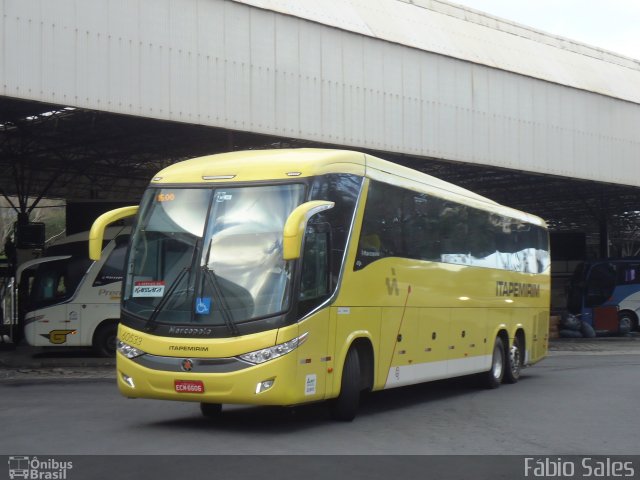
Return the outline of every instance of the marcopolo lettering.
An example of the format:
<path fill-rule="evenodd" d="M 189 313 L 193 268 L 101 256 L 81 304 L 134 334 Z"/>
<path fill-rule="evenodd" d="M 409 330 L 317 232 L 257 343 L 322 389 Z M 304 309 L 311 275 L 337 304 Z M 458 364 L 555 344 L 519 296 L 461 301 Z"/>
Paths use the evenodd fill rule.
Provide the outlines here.
<path fill-rule="evenodd" d="M 196 335 L 200 335 L 204 336 L 211 335 L 213 329 L 209 328 L 201 328 L 179 327 L 175 327 L 171 326 L 169 330 L 169 334 Z"/>
<path fill-rule="evenodd" d="M 540 285 L 538 284 L 525 283 L 501 281 L 496 281 L 496 296 L 503 297 L 540 297 Z"/>

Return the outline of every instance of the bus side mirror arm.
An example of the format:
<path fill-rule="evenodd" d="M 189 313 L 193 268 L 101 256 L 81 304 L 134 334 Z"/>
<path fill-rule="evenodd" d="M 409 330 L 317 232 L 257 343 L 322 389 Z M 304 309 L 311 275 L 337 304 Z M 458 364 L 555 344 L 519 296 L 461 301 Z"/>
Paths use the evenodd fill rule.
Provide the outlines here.
<path fill-rule="evenodd" d="M 322 211 L 333 208 L 335 204 L 335 202 L 315 200 L 300 205 L 291 212 L 285 223 L 283 233 L 283 256 L 284 260 L 294 260 L 300 258 L 301 253 L 302 241 L 308 220 L 314 215 Z"/>
<path fill-rule="evenodd" d="M 128 217 L 136 215 L 139 206 L 128 206 L 109 211 L 101 215 L 94 221 L 89 234 L 89 257 L 93 260 L 99 260 L 101 256 L 104 234 L 106 227 L 110 224 L 118 220 Z"/>

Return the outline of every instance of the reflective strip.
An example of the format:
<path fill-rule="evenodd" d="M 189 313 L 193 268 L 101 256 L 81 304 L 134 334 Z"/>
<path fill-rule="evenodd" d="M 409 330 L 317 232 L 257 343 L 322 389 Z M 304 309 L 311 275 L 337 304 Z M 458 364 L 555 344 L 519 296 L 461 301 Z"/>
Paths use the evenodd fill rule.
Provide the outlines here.
<path fill-rule="evenodd" d="M 385 386 L 385 389 L 455 377 L 488 371 L 491 367 L 492 355 L 473 356 L 472 357 L 433 362 L 422 363 L 411 365 L 399 366 L 390 368 Z"/>

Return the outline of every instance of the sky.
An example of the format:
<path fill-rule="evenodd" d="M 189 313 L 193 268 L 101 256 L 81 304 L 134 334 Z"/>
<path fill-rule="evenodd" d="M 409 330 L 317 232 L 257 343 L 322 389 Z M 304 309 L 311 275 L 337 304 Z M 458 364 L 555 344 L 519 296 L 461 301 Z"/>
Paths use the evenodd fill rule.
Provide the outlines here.
<path fill-rule="evenodd" d="M 550 33 L 571 39 L 640 60 L 640 0 L 447 0 L 478 10 Z"/>

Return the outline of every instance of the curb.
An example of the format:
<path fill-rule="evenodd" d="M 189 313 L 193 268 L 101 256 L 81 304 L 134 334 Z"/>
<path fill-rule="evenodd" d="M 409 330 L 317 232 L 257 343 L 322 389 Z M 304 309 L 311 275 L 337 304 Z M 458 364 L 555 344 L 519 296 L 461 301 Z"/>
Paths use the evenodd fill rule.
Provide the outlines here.
<path fill-rule="evenodd" d="M 90 368 L 94 367 L 98 368 L 111 367 L 115 366 L 115 358 L 107 358 L 94 356 L 93 352 L 89 349 L 71 348 L 50 350 L 40 347 L 19 346 L 9 350 L 0 350 L 0 369 L 44 369 L 67 368 Z"/>

